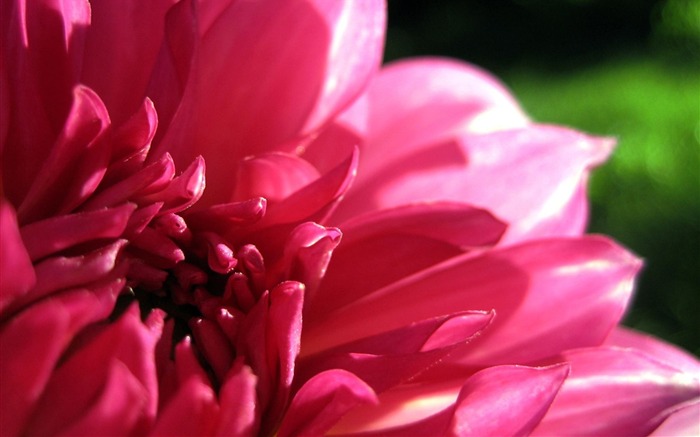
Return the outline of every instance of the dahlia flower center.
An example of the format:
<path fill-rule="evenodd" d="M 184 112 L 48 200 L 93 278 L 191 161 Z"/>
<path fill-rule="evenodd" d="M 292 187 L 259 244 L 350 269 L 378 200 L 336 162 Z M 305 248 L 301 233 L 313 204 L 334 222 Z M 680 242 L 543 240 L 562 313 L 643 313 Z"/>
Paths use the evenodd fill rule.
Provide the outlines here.
<path fill-rule="evenodd" d="M 174 350 L 183 339 L 190 341 L 202 365 L 210 374 L 215 384 L 222 382 L 226 373 L 238 355 L 237 346 L 242 330 L 241 325 L 248 313 L 266 290 L 264 279 L 265 269 L 262 255 L 254 245 L 246 244 L 236 248 L 217 233 L 192 231 L 183 218 L 175 214 L 168 214 L 156 219 L 154 224 L 141 233 L 149 240 L 158 241 L 159 245 L 148 246 L 143 240 L 127 247 L 129 292 L 121 297 L 112 317 L 116 317 L 136 300 L 144 319 L 154 310 L 160 310 L 165 313 L 166 326 L 170 325 L 170 357 L 174 357 Z"/>

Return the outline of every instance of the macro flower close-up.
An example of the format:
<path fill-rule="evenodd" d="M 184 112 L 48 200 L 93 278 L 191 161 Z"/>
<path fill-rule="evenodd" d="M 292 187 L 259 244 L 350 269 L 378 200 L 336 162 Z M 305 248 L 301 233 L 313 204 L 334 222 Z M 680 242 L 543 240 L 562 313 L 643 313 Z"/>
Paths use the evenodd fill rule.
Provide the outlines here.
<path fill-rule="evenodd" d="M 383 0 L 6 0 L 1 4 L 2 44 L 0 67 L 0 436 L 476 435 L 692 435 L 700 431 L 700 362 L 693 355 L 654 337 L 620 326 L 644 261 L 608 236 L 585 234 L 589 212 L 586 188 L 590 173 L 612 154 L 617 140 L 532 121 L 500 80 L 477 66 L 444 57 L 409 58 L 382 65 L 388 8 Z"/>

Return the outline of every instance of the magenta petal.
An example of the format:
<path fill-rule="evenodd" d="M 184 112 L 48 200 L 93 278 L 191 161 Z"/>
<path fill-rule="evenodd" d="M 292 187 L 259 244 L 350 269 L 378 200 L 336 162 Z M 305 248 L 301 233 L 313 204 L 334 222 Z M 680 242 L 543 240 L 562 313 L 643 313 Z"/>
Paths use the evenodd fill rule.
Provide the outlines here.
<path fill-rule="evenodd" d="M 296 394 L 280 427 L 278 435 L 282 437 L 297 435 L 321 435 L 327 431 L 348 411 L 357 405 L 377 403 L 376 397 L 371 388 L 351 373 L 341 370 L 330 370 L 317 375 L 306 383 Z"/>
<path fill-rule="evenodd" d="M 323 314 L 354 301 L 384 286 L 471 249 L 495 244 L 505 230 L 505 226 L 488 212 L 467 205 L 450 203 L 429 203 L 383 210 L 360 216 L 341 225 L 344 237 L 342 243 L 334 252 L 332 260 L 319 290 L 307 302 L 308 308 L 305 314 L 305 323 L 308 327 Z"/>
<path fill-rule="evenodd" d="M 466 436 L 494 436 L 498 435 L 519 436 L 528 435 L 537 425 L 548 410 L 569 373 L 569 365 L 558 365 L 544 368 L 533 368 L 513 366 L 503 366 L 486 369 L 472 376 L 463 387 L 456 404 L 455 410 L 450 429 L 451 435 Z"/>
<path fill-rule="evenodd" d="M 391 387 L 414 378 L 436 364 L 458 348 L 465 347 L 469 341 L 487 327 L 493 318 L 493 313 L 471 312 L 436 318 L 415 323 L 409 326 L 355 341 L 332 349 L 305 356 L 300 360 L 297 378 L 297 384 L 324 370 L 335 368 L 347 370 L 359 377 L 379 393 Z"/>
<path fill-rule="evenodd" d="M 307 222 L 299 225 L 292 231 L 285 243 L 282 257 L 273 268 L 279 278 L 286 278 L 300 282 L 310 289 L 315 289 L 325 272 L 333 251 L 341 241 L 342 233 L 336 228 L 326 228 L 312 222 Z"/>
<path fill-rule="evenodd" d="M 499 250 L 492 250 L 479 255 L 466 254 L 449 260 L 391 284 L 346 306 L 318 316 L 312 326 L 305 326 L 304 341 L 313 350 L 320 350 L 439 315 L 475 309 L 495 309 L 496 318 L 492 326 L 462 355 L 462 362 L 473 364 L 501 364 L 515 361 L 525 362 L 555 354 L 566 348 L 600 344 L 619 320 L 627 303 L 640 262 L 619 246 L 599 236 L 577 239 L 543 240 Z M 371 314 L 372 323 L 365 323 L 367 314 Z M 437 292 L 441 299 L 434 299 Z"/>
<path fill-rule="evenodd" d="M 160 214 L 165 214 L 171 212 L 178 212 L 187 209 L 199 200 L 204 193 L 205 185 L 205 163 L 203 157 L 196 157 L 185 170 L 181 174 L 170 181 L 164 190 L 144 197 L 135 199 L 138 203 L 148 203 L 160 201 L 165 202 Z"/>
<path fill-rule="evenodd" d="M 660 340 L 649 335 L 626 328 L 622 326 L 618 326 L 612 331 L 605 344 L 609 346 L 614 346 L 622 348 L 631 348 L 645 353 L 657 360 L 668 364 L 672 367 L 682 370 L 689 374 L 700 374 L 700 362 L 696 357 L 685 351 L 671 344 Z"/>
<path fill-rule="evenodd" d="M 571 375 L 565 383 L 546 417 L 534 431 L 535 435 L 557 435 L 567 434 L 574 430 L 579 434 L 598 435 L 646 435 L 657 427 L 665 417 L 662 413 L 675 405 L 700 396 L 700 381 L 697 374 L 685 374 L 638 351 L 613 348 L 598 348 L 567 352 L 562 357 L 571 364 Z"/>
<path fill-rule="evenodd" d="M 36 178 L 50 153 L 71 106 L 72 88 L 78 81 L 77 75 L 84 58 L 83 54 L 85 31 L 90 22 L 90 7 L 87 1 L 64 2 L 49 0 L 25 1 L 2 1 L 0 12 L 3 32 L 1 52 L 8 85 L 11 119 L 5 148 L 3 152 L 2 175 L 5 194 L 13 204 L 19 205 Z"/>
<path fill-rule="evenodd" d="M 256 396 L 256 388 L 257 378 L 249 367 L 238 362 L 234 365 L 221 389 L 219 395 L 221 408 L 218 426 L 214 435 L 224 437 L 229 436 L 252 435 L 256 433 L 258 424 L 256 419 L 260 413 L 257 409 Z"/>
<path fill-rule="evenodd" d="M 208 200 L 215 196 L 217 202 L 229 201 L 233 187 L 226 183 L 230 175 L 229 162 L 235 162 L 246 156 L 269 151 L 317 128 L 345 106 L 356 96 L 380 64 L 383 41 L 385 7 L 383 2 L 375 0 L 352 1 L 320 0 L 282 2 L 268 1 L 254 2 L 231 2 L 227 5 L 200 3 L 195 20 L 198 27 L 191 70 L 187 74 L 187 85 L 178 114 L 197 114 L 198 123 L 189 126 L 192 132 L 167 134 L 164 140 L 180 164 L 200 154 L 204 156 L 209 166 L 209 177 L 218 190 L 205 194 L 205 204 L 215 203 Z M 165 29 L 169 33 L 185 33 L 190 30 L 174 27 Z M 169 124 L 178 128 L 182 125 L 177 116 Z M 215 159 L 225 154 L 231 158 L 226 160 Z M 179 26 L 192 26 L 184 21 Z M 154 98 L 157 108 L 160 101 Z"/>
<path fill-rule="evenodd" d="M 268 226 L 283 223 L 292 223 L 302 221 L 311 221 L 322 222 L 335 207 L 349 189 L 357 174 L 358 158 L 358 149 L 354 148 L 352 154 L 335 167 L 322 175 L 311 183 L 298 190 L 282 201 L 270 207 L 260 226 Z"/>
<path fill-rule="evenodd" d="M 23 239 L 31 258 L 35 261 L 49 255 L 78 244 L 103 238 L 115 238 L 120 236 L 125 229 L 129 219 L 137 206 L 132 204 L 125 204 L 118 207 L 55 217 L 32 223 L 23 227 L 21 231 Z"/>
<path fill-rule="evenodd" d="M 559 236 L 574 236 L 582 233 L 587 217 L 587 208 L 584 189 L 590 168 L 603 160 L 611 150 L 614 140 L 587 136 L 572 130 L 549 126 L 530 126 L 523 128 L 478 135 L 465 135 L 430 144 L 424 151 L 414 153 L 399 159 L 376 158 L 380 165 L 375 176 L 368 176 L 360 165 L 360 177 L 337 213 L 342 217 L 370 209 L 383 208 L 423 201 L 446 200 L 464 202 L 487 209 L 510 225 L 503 241 L 511 243 L 525 239 Z"/>
<path fill-rule="evenodd" d="M 100 141 L 102 133 L 110 124 L 109 116 L 100 98 L 89 88 L 78 86 L 73 91 L 73 105 L 60 135 L 40 170 L 42 177 L 36 178 L 29 191 L 18 208 L 18 216 L 23 224 L 55 214 L 67 213 L 78 206 L 95 191 L 105 173 L 110 155 L 108 144 L 104 141 Z"/>
<path fill-rule="evenodd" d="M 93 435 L 97 433 L 104 435 L 127 435 L 133 432 L 142 410 L 145 408 L 148 397 L 146 390 L 140 382 L 129 370 L 127 366 L 117 360 L 110 365 L 107 378 L 103 390 L 82 413 L 78 420 L 56 434 L 65 437 Z"/>
<path fill-rule="evenodd" d="M 142 101 L 163 36 L 165 13 L 175 0 L 164 0 L 150 1 L 145 3 L 138 0 L 133 1 L 111 0 L 90 4 L 91 22 L 87 32 L 84 62 L 82 66 L 82 82 L 94 89 L 103 99 L 115 122 L 120 123 L 127 119 L 136 109 Z"/>
<path fill-rule="evenodd" d="M 186 380 L 174 397 L 158 415 L 158 419 L 149 435 L 153 437 L 192 436 L 213 435 L 219 413 L 219 408 L 215 394 L 210 386 L 195 378 Z"/>
<path fill-rule="evenodd" d="M 384 354 L 405 354 L 435 349 L 452 345 L 476 334 L 485 329 L 492 321 L 494 317 L 494 312 L 472 311 L 435 317 L 410 324 L 391 331 L 382 333 L 340 345 L 323 353 L 337 353 L 352 352 L 377 355 Z M 303 358 L 315 352 L 308 349 L 308 345 L 302 344 Z"/>
<path fill-rule="evenodd" d="M 496 308 L 497 319 L 492 328 L 477 340 L 472 348 L 459 358 L 461 362 L 472 364 L 502 364 L 510 362 L 527 362 L 557 354 L 562 350 L 575 347 L 594 346 L 600 344 L 619 322 L 629 301 L 633 288 L 636 274 L 641 267 L 641 261 L 615 243 L 602 237 L 591 236 L 578 239 L 566 239 L 546 240 L 529 243 L 503 250 L 500 254 L 526 272 L 528 280 L 528 291 L 525 299 L 507 320 L 499 319 L 504 314 Z"/>
<path fill-rule="evenodd" d="M 458 133 L 481 132 L 524 126 L 528 124 L 528 119 L 505 87 L 495 77 L 475 66 L 453 60 L 437 58 L 424 58 L 396 62 L 385 67 L 371 83 L 366 93 L 369 101 L 368 143 L 363 152 L 367 154 L 363 169 L 370 176 L 381 167 L 381 158 L 389 154 L 397 158 L 434 143 L 440 142 Z"/>
<path fill-rule="evenodd" d="M 700 399 L 682 404 L 672 410 L 672 412 L 659 427 L 654 430 L 650 435 L 655 437 L 684 436 L 693 436 L 700 435 Z"/>
<path fill-rule="evenodd" d="M 295 374 L 295 367 L 296 359 L 299 353 L 302 324 L 301 316 L 303 304 L 304 286 L 299 283 L 288 281 L 277 286 L 270 292 L 270 305 L 267 324 L 267 351 L 277 363 L 276 390 L 271 404 L 268 410 L 266 419 L 268 423 L 262 425 L 262 431 L 265 432 L 270 429 L 270 423 L 276 423 L 283 414 L 288 402 L 292 384 Z"/>
<path fill-rule="evenodd" d="M 235 353 L 228 340 L 216 323 L 205 319 L 197 318 L 190 321 L 189 325 L 192 331 L 199 350 L 211 367 L 218 381 L 222 382 L 227 371 L 233 362 Z"/>
<path fill-rule="evenodd" d="M 2 242 L 0 246 L 0 311 L 4 310 L 13 300 L 24 295 L 34 286 L 36 279 L 30 256 L 24 244 L 19 231 L 15 212 L 10 203 L 0 197 L 0 235 Z"/>
<path fill-rule="evenodd" d="M 36 265 L 37 282 L 34 288 L 20 299 L 16 300 L 11 307 L 15 309 L 54 292 L 87 284 L 102 279 L 115 268 L 118 255 L 126 243 L 126 240 L 117 240 L 116 242 L 83 255 L 72 257 L 60 256 L 49 258 Z"/>
<path fill-rule="evenodd" d="M 256 197 L 264 197 L 269 202 L 277 202 L 287 197 L 296 191 L 312 182 L 319 177 L 318 171 L 306 161 L 292 154 L 278 152 L 269 153 L 244 159 L 240 164 L 235 185 L 234 199 L 245 200 Z"/>
<path fill-rule="evenodd" d="M 175 173 L 175 166 L 169 154 L 161 155 L 158 160 L 126 178 L 122 179 L 91 197 L 81 208 L 85 210 L 92 210 L 119 205 L 124 202 L 134 198 L 138 195 L 146 195 L 163 190 L 172 179 Z"/>
<path fill-rule="evenodd" d="M 145 98 L 138 110 L 126 121 L 118 126 L 113 134 L 112 141 L 112 158 L 103 182 L 107 186 L 112 185 L 125 178 L 137 172 L 143 167 L 156 131 L 158 119 L 152 100 Z"/>
<path fill-rule="evenodd" d="M 375 406 L 361 406 L 344 417 L 332 431 L 340 434 L 410 436 L 456 435 L 479 436 L 497 436 L 526 435 L 538 422 L 546 412 L 569 372 L 568 365 L 559 365 L 537 368 L 511 365 L 488 368 L 476 373 L 467 380 L 457 379 L 425 384 L 406 384 L 379 395 L 379 404 Z"/>
<path fill-rule="evenodd" d="M 157 405 L 157 379 L 154 358 L 155 345 L 159 337 L 162 324 L 162 314 L 156 316 L 157 321 L 151 318 L 144 324 L 140 319 L 137 306 L 133 306 L 116 322 L 109 325 L 95 335 L 89 338 L 54 371 L 39 404 L 33 413 L 29 434 L 46 435 L 64 428 L 80 419 L 99 394 L 103 392 L 110 377 L 110 370 L 116 361 L 122 363 L 139 383 L 142 388 L 139 398 L 143 401 L 137 406 L 138 427 L 142 430 L 150 426 L 155 418 Z"/>
<path fill-rule="evenodd" d="M 123 286 L 123 280 L 117 280 L 86 290 L 75 290 L 62 293 L 53 298 L 38 303 L 3 323 L 0 332 L 0 378 L 3 382 L 0 386 L 0 400 L 3 406 L 3 413 L 0 417 L 0 435 L 16 435 L 29 415 L 34 404 L 39 400 L 59 358 L 77 332 L 90 323 L 106 317 L 112 310 L 116 296 Z M 27 337 L 33 340 L 27 343 Z"/>

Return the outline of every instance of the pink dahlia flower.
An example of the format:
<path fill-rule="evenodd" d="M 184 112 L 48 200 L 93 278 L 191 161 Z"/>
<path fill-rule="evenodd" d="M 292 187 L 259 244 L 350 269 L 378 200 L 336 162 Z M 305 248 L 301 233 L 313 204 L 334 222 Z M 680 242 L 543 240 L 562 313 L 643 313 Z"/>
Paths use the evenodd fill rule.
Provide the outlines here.
<path fill-rule="evenodd" d="M 589 170 L 609 155 L 613 141 L 531 122 L 500 83 L 474 66 L 442 59 L 409 60 L 379 69 L 385 28 L 385 6 L 381 0 L 153 0 L 7 0 L 1 4 L 0 135 L 2 179 L 0 213 L 0 435 L 139 435 L 524 435 L 666 435 L 698 432 L 699 364 L 695 358 L 657 340 L 618 327 L 642 262 L 606 237 L 582 235 L 586 219 L 585 185 Z"/>

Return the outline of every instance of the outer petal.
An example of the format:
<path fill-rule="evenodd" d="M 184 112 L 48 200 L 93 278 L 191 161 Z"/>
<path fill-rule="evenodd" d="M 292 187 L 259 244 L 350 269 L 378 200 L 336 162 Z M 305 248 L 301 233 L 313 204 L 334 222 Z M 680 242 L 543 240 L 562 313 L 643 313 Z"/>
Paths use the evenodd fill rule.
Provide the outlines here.
<path fill-rule="evenodd" d="M 347 304 L 405 277 L 469 250 L 495 244 L 505 230 L 505 226 L 486 211 L 460 204 L 444 203 L 430 203 L 384 210 L 358 217 L 341 225 L 344 240 L 334 252 L 328 271 L 321 284 L 320 289 L 307 300 L 305 315 L 305 324 L 311 324 L 326 313 Z"/>
<path fill-rule="evenodd" d="M 267 0 L 256 2 L 230 2 L 226 6 L 201 3 L 195 20 L 199 29 L 194 42 L 192 68 L 187 75 L 182 102 L 174 117 L 165 121 L 171 128 L 161 144 L 173 153 L 177 163 L 188 162 L 198 154 L 203 155 L 209 166 L 208 176 L 216 190 L 207 190 L 204 203 L 229 202 L 233 187 L 224 182 L 230 180 L 231 170 L 229 163 L 236 162 L 245 156 L 272 150 L 317 128 L 345 106 L 356 96 L 379 65 L 383 41 L 385 6 L 381 0 L 344 1 L 330 0 L 285 1 Z M 159 112 L 166 93 L 155 89 L 152 95 Z M 181 26 L 192 26 L 183 20 L 178 27 L 165 28 L 170 35 L 187 31 Z M 174 114 L 173 108 L 165 108 L 164 114 Z M 188 65 L 187 61 L 175 61 L 181 65 Z M 216 159 L 228 155 L 228 160 Z M 188 119 L 188 125 L 180 117 Z"/>
<path fill-rule="evenodd" d="M 140 382 L 129 370 L 127 366 L 118 360 L 109 366 L 109 372 L 102 391 L 82 413 L 80 418 L 69 427 L 56 434 L 67 437 L 91 435 L 97 431 L 104 435 L 126 435 L 131 433 L 139 418 L 141 410 L 145 408 L 149 395 L 144 387 Z"/>
<path fill-rule="evenodd" d="M 423 58 L 396 62 L 384 68 L 371 83 L 366 93 L 369 109 L 366 122 L 366 144 L 363 150 L 367 155 L 363 157 L 362 170 L 370 177 L 383 166 L 380 157 L 392 156 L 398 159 L 453 137 L 457 134 L 471 132 L 483 132 L 525 126 L 529 121 L 509 92 L 495 77 L 475 66 L 452 60 L 436 58 Z"/>
<path fill-rule="evenodd" d="M 196 378 L 191 378 L 184 383 L 175 396 L 167 405 L 163 411 L 159 413 L 157 421 L 149 435 L 154 437 L 159 436 L 190 436 L 213 435 L 216 426 L 216 422 L 219 412 L 216 396 L 211 387 Z"/>
<path fill-rule="evenodd" d="M 254 435 L 258 427 L 257 419 L 260 415 L 258 408 L 255 389 L 257 378 L 248 367 L 239 362 L 231 369 L 229 377 L 220 390 L 220 402 L 221 408 L 216 435 L 223 437 L 227 436 Z"/>
<path fill-rule="evenodd" d="M 100 138 L 110 123 L 107 111 L 100 99 L 93 91 L 83 86 L 77 86 L 73 91 L 73 103 L 62 131 L 45 159 L 41 168 L 42 177 L 35 178 L 27 194 L 18 208 L 18 216 L 22 225 L 56 214 L 64 214 L 71 211 L 82 203 L 90 195 L 94 192 L 105 173 L 111 152 L 107 143 Z"/>
<path fill-rule="evenodd" d="M 641 261 L 621 247 L 606 238 L 592 236 L 579 239 L 545 241 L 515 246 L 512 251 L 504 251 L 507 257 L 528 272 L 529 280 L 528 295 L 510 319 L 494 326 L 474 343 L 467 353 L 458 359 L 464 363 L 476 364 L 518 362 L 526 362 L 552 355 L 569 348 L 599 345 L 620 321 L 633 291 L 635 277 L 641 266 Z"/>
<path fill-rule="evenodd" d="M 116 322 L 109 325 L 102 331 L 88 339 L 54 371 L 39 404 L 34 411 L 27 434 L 46 435 L 69 429 L 73 426 L 92 426 L 84 432 L 100 433 L 100 414 L 110 414 L 107 405 L 96 405 L 94 421 L 82 422 L 84 413 L 92 406 L 94 400 L 114 389 L 118 400 L 122 396 L 139 398 L 139 403 L 125 403 L 120 406 L 123 414 L 135 416 L 130 431 L 143 431 L 151 426 L 155 418 L 157 405 L 157 381 L 154 359 L 154 349 L 162 327 L 162 314 L 158 313 L 147 320 L 145 325 L 141 321 L 137 307 L 133 306 Z M 128 391 L 120 393 L 118 385 L 110 388 L 111 378 L 128 379 Z M 113 366 L 125 368 L 116 371 Z M 109 404 L 109 399 L 104 399 L 105 404 Z M 131 375 L 126 377 L 124 370 Z"/>
<path fill-rule="evenodd" d="M 301 188 L 307 185 L 319 177 L 318 171 L 306 161 L 292 154 L 276 152 L 244 159 L 240 164 L 240 169 L 237 174 L 238 178 L 235 189 L 234 198 L 242 201 L 257 197 L 265 197 L 269 203 L 282 200 Z"/>
<path fill-rule="evenodd" d="M 0 334 L 0 378 L 3 382 L 0 386 L 0 401 L 3 406 L 3 412 L 0 416 L 0 435 L 16 435 L 23 426 L 43 392 L 60 357 L 76 334 L 87 325 L 107 316 L 112 310 L 116 296 L 124 284 L 124 280 L 114 280 L 93 288 L 68 291 L 34 305 L 1 325 Z"/>
<path fill-rule="evenodd" d="M 20 234 L 14 209 L 4 198 L 0 198 L 0 234 L 2 242 L 0 246 L 0 312 L 15 299 L 26 294 L 35 284 L 36 278 L 30 257 L 25 247 Z"/>
<path fill-rule="evenodd" d="M 380 402 L 377 407 L 363 407 L 350 412 L 332 431 L 342 433 L 357 433 L 361 435 L 446 435 L 475 436 L 527 435 L 545 414 L 569 371 L 566 364 L 548 367 L 536 368 L 513 366 L 502 366 L 486 369 L 473 375 L 463 385 L 458 379 L 441 384 L 406 386 L 379 396 Z"/>
<path fill-rule="evenodd" d="M 700 381 L 697 374 L 686 374 L 636 351 L 611 348 L 587 349 L 565 353 L 563 358 L 571 363 L 572 371 L 546 417 L 534 431 L 534 435 L 563 435 L 574 434 L 603 435 L 646 435 L 656 428 L 669 413 L 661 414 L 675 405 L 700 396 Z"/>
<path fill-rule="evenodd" d="M 700 375 L 700 362 L 696 357 L 677 347 L 646 334 L 629 329 L 622 326 L 618 326 L 612 331 L 605 344 L 611 346 L 634 349 L 645 353 L 653 357 L 657 360 L 666 363 L 672 367 L 682 370 L 686 373 Z"/>
<path fill-rule="evenodd" d="M 82 82 L 94 89 L 103 99 L 114 121 L 120 123 L 126 120 L 141 104 L 163 37 L 165 13 L 176 0 L 138 1 L 109 0 L 94 2 L 90 5 L 92 23 L 87 32 L 85 52 L 81 78 Z"/>
<path fill-rule="evenodd" d="M 125 244 L 126 240 L 118 240 L 111 244 L 83 255 L 72 257 L 59 256 L 47 259 L 38 264 L 35 268 L 37 279 L 36 285 L 27 293 L 12 302 L 12 305 L 8 307 L 8 311 L 15 311 L 31 302 L 61 290 L 85 285 L 102 279 L 116 268 L 118 255 Z"/>
<path fill-rule="evenodd" d="M 90 22 L 90 7 L 86 0 L 67 2 L 52 0 L 17 0 L 2 2 L 0 13 L 3 32 L 1 56 L 5 65 L 12 116 L 2 158 L 3 188 L 7 197 L 16 205 L 20 204 L 50 152 L 55 140 L 61 129 L 71 105 L 72 89 L 77 82 L 83 55 L 85 32 Z"/>
<path fill-rule="evenodd" d="M 337 212 L 339 219 L 368 209 L 381 208 L 410 203 L 420 200 L 448 200 L 468 203 L 487 209 L 510 225 L 503 242 L 513 243 L 520 240 L 556 236 L 580 235 L 588 217 L 584 190 L 589 168 L 603 160 L 611 150 L 613 140 L 593 138 L 568 129 L 549 126 L 530 126 L 523 128 L 478 135 L 466 135 L 428 144 L 420 150 L 410 150 L 402 156 L 389 158 L 377 157 L 371 162 L 378 162 L 380 167 L 373 173 L 367 174 L 361 164 L 358 180 Z"/>
<path fill-rule="evenodd" d="M 327 431 L 349 410 L 358 405 L 376 402 L 376 397 L 371 388 L 351 373 L 341 370 L 330 370 L 317 375 L 305 384 L 295 396 L 280 427 L 278 434 L 281 437 L 296 435 L 322 435 Z"/>
<path fill-rule="evenodd" d="M 494 313 L 472 312 L 436 318 L 363 339 L 306 357 L 300 360 L 297 382 L 302 382 L 321 371 L 335 368 L 347 370 L 362 379 L 378 394 L 401 383 L 412 380 L 431 367 L 436 365 L 452 352 L 465 347 L 487 327 L 493 318 Z"/>
<path fill-rule="evenodd" d="M 136 208 L 134 204 L 125 204 L 118 207 L 99 210 L 91 212 L 73 214 L 54 217 L 24 226 L 21 231 L 23 240 L 32 259 L 36 261 L 46 256 L 82 243 L 103 238 L 118 238 L 125 229 L 129 219 Z"/>
<path fill-rule="evenodd" d="M 700 435 L 700 399 L 682 404 L 676 408 L 674 408 L 672 412 L 664 422 L 649 435 L 659 437 L 678 436 L 693 436 Z"/>
<path fill-rule="evenodd" d="M 535 242 L 500 250 L 493 250 L 480 255 L 467 254 L 422 271 L 381 289 L 353 303 L 326 314 L 312 325 L 305 327 L 303 344 L 311 350 L 319 350 L 440 314 L 477 309 L 495 309 L 497 316 L 492 327 L 472 345 L 468 353 L 461 357 L 463 363 L 492 365 L 510 362 L 525 362 L 555 354 L 566 348 L 600 344 L 620 319 L 630 294 L 634 277 L 640 262 L 618 246 L 600 237 Z M 369 314 L 373 320 L 371 324 L 364 322 Z"/>

